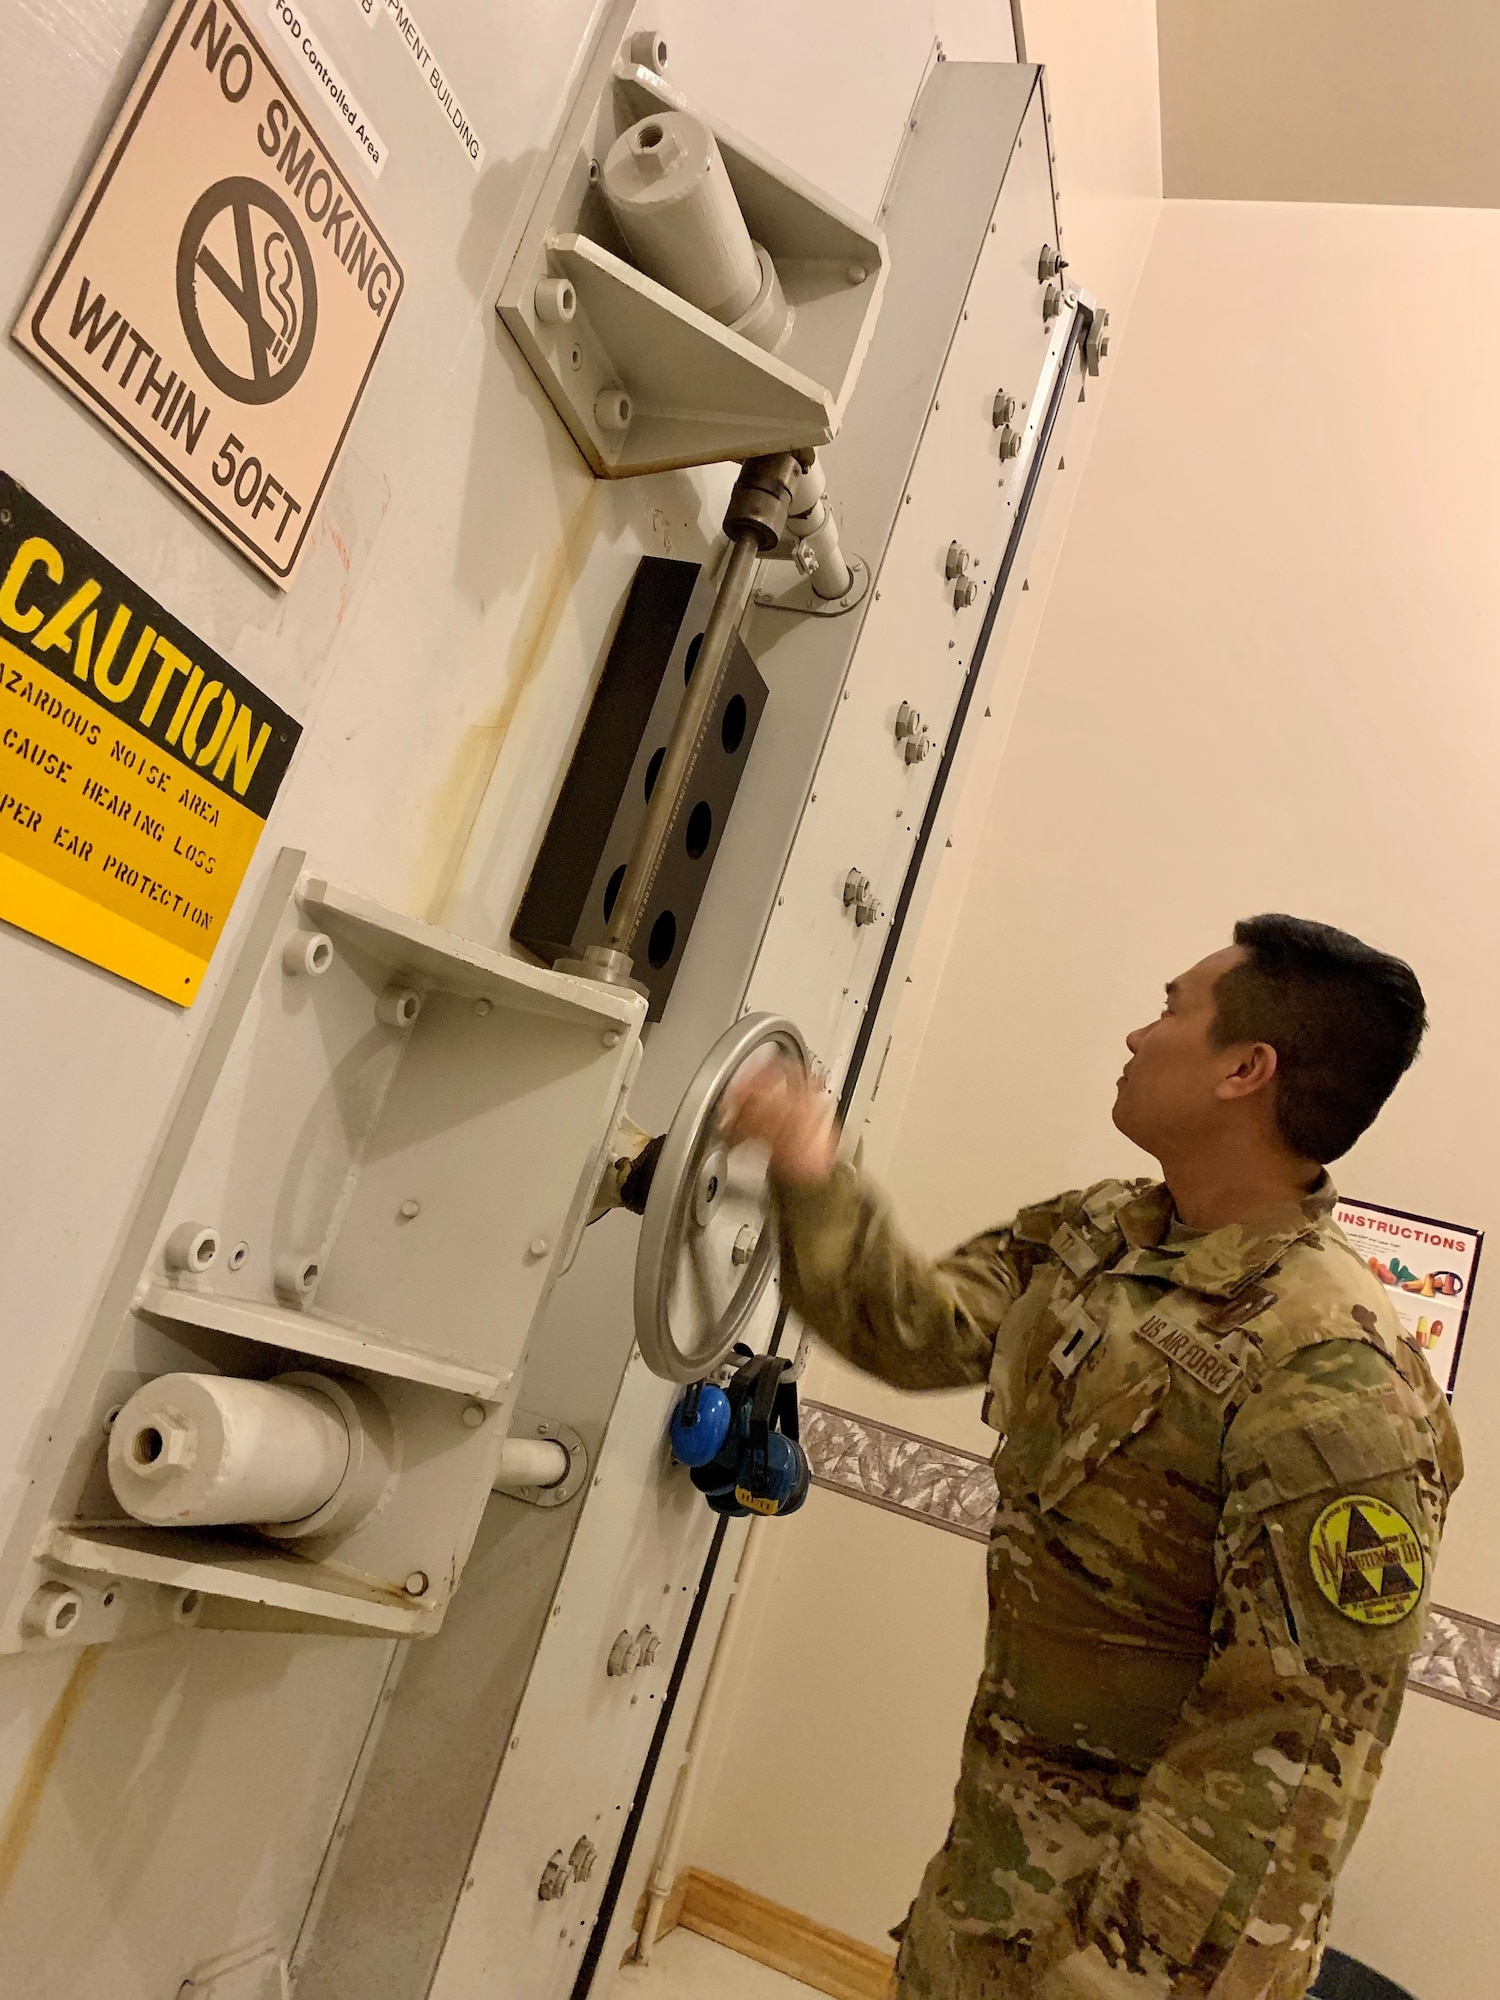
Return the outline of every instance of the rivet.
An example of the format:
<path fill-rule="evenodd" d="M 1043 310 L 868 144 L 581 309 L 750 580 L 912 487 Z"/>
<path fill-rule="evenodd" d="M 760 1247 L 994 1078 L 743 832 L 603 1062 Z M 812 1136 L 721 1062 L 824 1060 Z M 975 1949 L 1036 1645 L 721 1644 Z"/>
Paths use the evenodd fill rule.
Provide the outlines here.
<path fill-rule="evenodd" d="M 539 1259 L 545 1256 L 551 1247 L 548 1239 L 543 1236 L 537 1236 L 530 1241 L 527 1254 L 534 1259 Z"/>
<path fill-rule="evenodd" d="M 622 1038 L 620 1030 L 606 1030 L 601 1036 L 602 1044 L 606 1049 L 614 1049 L 620 1042 Z"/>
<path fill-rule="evenodd" d="M 475 1001 L 473 1010 L 476 1016 L 483 1018 L 493 1010 L 493 1002 L 487 998 L 480 998 Z"/>
<path fill-rule="evenodd" d="M 416 1218 L 420 1213 L 420 1203 L 412 1198 L 400 1203 L 399 1214 L 401 1218 L 408 1221 Z"/>
<path fill-rule="evenodd" d="M 476 1429 L 482 1427 L 486 1420 L 487 1413 L 481 1405 L 472 1403 L 466 1406 L 462 1414 L 462 1421 L 465 1426 L 471 1429 Z"/>
<path fill-rule="evenodd" d="M 406 1577 L 403 1587 L 406 1593 L 414 1597 L 419 1597 L 425 1594 L 430 1586 L 427 1574 L 419 1570 L 415 1570 Z"/>

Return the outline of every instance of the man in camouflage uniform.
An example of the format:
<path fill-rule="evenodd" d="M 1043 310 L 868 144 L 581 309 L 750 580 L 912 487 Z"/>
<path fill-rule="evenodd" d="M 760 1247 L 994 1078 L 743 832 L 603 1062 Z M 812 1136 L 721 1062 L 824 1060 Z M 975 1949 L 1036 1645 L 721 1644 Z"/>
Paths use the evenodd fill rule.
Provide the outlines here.
<path fill-rule="evenodd" d="M 1445 1401 L 1374 1277 L 1337 1229 L 1325 1163 L 1353 1144 L 1414 1056 L 1424 1025 L 1422 993 L 1408 967 L 1325 927 L 1274 916 L 1238 925 L 1235 942 L 1171 983 L 1162 1019 L 1129 1036 L 1115 1123 L 1162 1162 L 1162 1183 L 1106 1181 L 1034 1206 L 934 1263 L 904 1244 L 874 1188 L 836 1157 L 826 1110 L 793 1072 L 768 1068 L 738 1092 L 728 1130 L 771 1145 L 786 1297 L 811 1328 L 849 1360 L 894 1386 L 916 1390 L 986 1384 L 999 1496 L 988 1557 L 990 1611 L 984 1671 L 969 1720 L 950 1836 L 927 1870 L 902 1936 L 894 1995 L 916 2000 L 1299 2000 L 1315 1974 L 1336 1877 L 1366 1812 L 1425 1617 L 1432 1563 L 1462 1458 Z"/>

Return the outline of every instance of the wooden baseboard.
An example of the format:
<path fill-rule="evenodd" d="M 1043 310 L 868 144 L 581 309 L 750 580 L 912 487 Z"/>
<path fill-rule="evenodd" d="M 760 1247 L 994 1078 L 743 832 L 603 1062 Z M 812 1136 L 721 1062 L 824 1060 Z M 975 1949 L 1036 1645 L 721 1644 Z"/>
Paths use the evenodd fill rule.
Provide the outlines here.
<path fill-rule="evenodd" d="M 678 1877 L 666 1914 L 678 1903 L 676 1922 L 838 2000 L 888 2000 L 895 1958 L 724 1879 L 690 1867 Z"/>

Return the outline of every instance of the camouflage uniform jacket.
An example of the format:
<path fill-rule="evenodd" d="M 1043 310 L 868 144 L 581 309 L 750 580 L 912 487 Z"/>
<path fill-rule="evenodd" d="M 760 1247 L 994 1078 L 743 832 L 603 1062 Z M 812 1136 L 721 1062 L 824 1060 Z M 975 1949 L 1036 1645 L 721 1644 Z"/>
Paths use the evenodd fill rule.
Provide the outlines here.
<path fill-rule="evenodd" d="M 989 1550 L 989 1619 L 984 1672 L 970 1717 L 950 1836 L 925 1875 L 902 1949 L 897 1992 L 941 2000 L 1036 1994 L 1043 2000 L 1135 2000 L 1212 1994 L 1214 2000 L 1297 2000 L 1314 1973 L 1335 1878 L 1365 1814 L 1424 1621 L 1432 1562 L 1462 1459 L 1446 1402 L 1375 1279 L 1337 1229 L 1327 1175 L 1305 1200 L 1250 1223 L 1193 1236 L 1177 1227 L 1166 1187 L 1111 1181 L 1038 1205 L 933 1263 L 906 1246 L 872 1187 L 846 1165 L 822 1185 L 778 1190 L 785 1296 L 812 1329 L 861 1369 L 908 1390 L 987 1384 L 999 1498 Z"/>

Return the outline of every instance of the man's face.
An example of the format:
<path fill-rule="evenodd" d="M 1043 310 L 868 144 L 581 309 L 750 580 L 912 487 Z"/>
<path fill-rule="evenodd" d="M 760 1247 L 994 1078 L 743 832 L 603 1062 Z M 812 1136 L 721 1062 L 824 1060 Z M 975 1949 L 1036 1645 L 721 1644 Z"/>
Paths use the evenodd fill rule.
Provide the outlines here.
<path fill-rule="evenodd" d="M 1216 1017 L 1215 987 L 1219 979 L 1248 956 L 1242 947 L 1232 945 L 1206 957 L 1169 983 L 1161 1016 L 1125 1037 L 1131 1055 L 1118 1082 L 1113 1118 L 1119 1131 L 1159 1159 L 1214 1130 L 1226 1109 L 1216 1092 L 1237 1061 L 1232 1050 L 1216 1050 L 1211 1039 Z"/>

